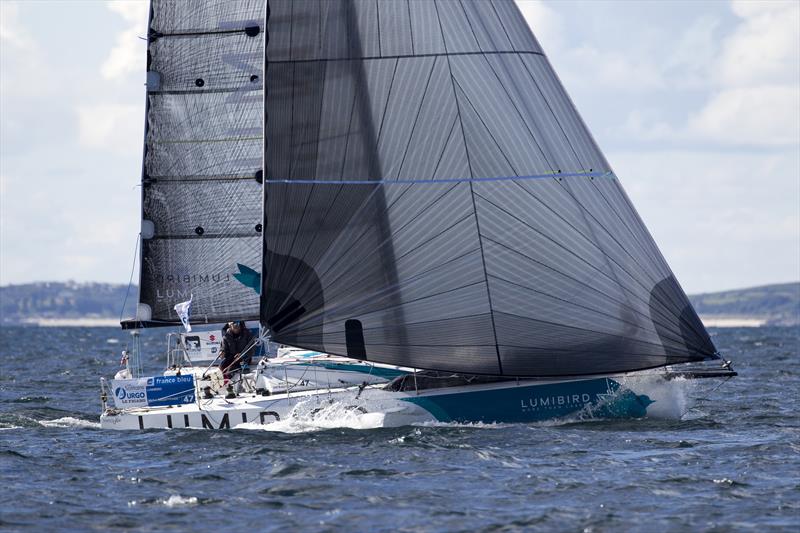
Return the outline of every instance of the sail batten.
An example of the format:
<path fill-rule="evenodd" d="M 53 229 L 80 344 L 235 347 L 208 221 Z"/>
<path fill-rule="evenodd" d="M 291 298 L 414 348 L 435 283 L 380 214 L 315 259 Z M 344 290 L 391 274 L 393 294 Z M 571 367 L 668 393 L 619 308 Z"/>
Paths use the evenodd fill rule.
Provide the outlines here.
<path fill-rule="evenodd" d="M 270 0 L 267 23 L 265 96 L 263 268 L 261 318 L 278 342 L 392 364 L 445 371 L 531 377 L 624 372 L 716 357 L 716 349 L 513 1 L 498 0 L 478 2 L 341 0 L 337 2 Z"/>

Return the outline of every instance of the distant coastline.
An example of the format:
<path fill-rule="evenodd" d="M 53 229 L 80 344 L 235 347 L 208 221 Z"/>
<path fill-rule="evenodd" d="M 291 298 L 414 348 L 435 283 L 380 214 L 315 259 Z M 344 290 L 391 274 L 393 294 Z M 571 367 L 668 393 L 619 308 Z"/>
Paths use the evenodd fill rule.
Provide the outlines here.
<path fill-rule="evenodd" d="M 707 327 L 747 327 L 770 326 L 800 326 L 800 282 L 795 282 L 754 287 L 736 290 L 690 295 L 690 300 L 701 319 Z"/>
<path fill-rule="evenodd" d="M 104 326 L 119 327 L 119 316 L 132 316 L 138 291 L 135 286 L 129 289 L 126 285 L 99 283 L 50 282 L 0 286 L 0 325 L 34 325 L 44 327 L 99 327 Z M 800 281 L 728 291 L 690 295 L 690 299 L 702 321 L 708 327 L 800 326 Z"/>
<path fill-rule="evenodd" d="M 769 320 L 765 318 L 761 318 L 742 316 L 728 316 L 700 315 L 700 319 L 706 327 L 714 327 L 718 328 L 733 327 L 760 327 L 768 325 Z"/>
<path fill-rule="evenodd" d="M 43 318 L 31 317 L 23 320 L 20 325 L 34 325 L 40 327 L 120 327 L 120 322 L 119 318 L 94 318 L 90 317 L 76 318 Z"/>

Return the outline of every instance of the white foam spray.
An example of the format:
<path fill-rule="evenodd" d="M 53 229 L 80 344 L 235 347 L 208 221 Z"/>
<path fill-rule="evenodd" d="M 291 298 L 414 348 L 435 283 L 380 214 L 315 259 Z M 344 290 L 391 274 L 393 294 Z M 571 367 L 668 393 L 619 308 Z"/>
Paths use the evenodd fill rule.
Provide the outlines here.
<path fill-rule="evenodd" d="M 322 402 L 307 400 L 296 405 L 288 417 L 270 424 L 248 423 L 239 424 L 234 429 L 240 429 L 270 431 L 286 433 L 300 433 L 323 430 L 343 428 L 356 429 L 372 429 L 384 427 L 386 414 L 381 412 L 368 412 L 362 407 L 354 407 L 353 405 L 338 401 Z"/>
<path fill-rule="evenodd" d="M 67 428 L 71 427 L 99 429 L 101 427 L 100 423 L 71 417 L 62 417 L 62 418 L 51 420 L 44 420 L 38 421 L 42 426 L 49 427 L 56 427 Z"/>
<path fill-rule="evenodd" d="M 681 378 L 666 379 L 658 373 L 651 373 L 625 377 L 618 380 L 622 388 L 628 389 L 638 395 L 646 395 L 653 403 L 647 407 L 647 414 L 648 418 L 667 419 L 680 419 L 693 405 L 696 380 Z"/>
<path fill-rule="evenodd" d="M 198 502 L 198 498 L 193 496 L 189 497 L 184 497 L 178 494 L 171 494 L 168 499 L 162 500 L 158 502 L 168 507 L 174 507 L 190 505 L 196 505 Z"/>

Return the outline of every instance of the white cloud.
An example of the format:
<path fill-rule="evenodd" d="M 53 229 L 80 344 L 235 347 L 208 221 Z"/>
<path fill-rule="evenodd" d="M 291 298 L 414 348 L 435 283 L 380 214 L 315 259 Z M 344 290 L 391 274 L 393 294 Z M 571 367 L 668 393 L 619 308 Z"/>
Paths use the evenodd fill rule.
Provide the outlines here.
<path fill-rule="evenodd" d="M 698 23 L 677 41 L 676 53 L 664 66 L 672 72 L 663 78 L 669 81 L 669 88 L 677 94 L 687 90 L 702 91 L 703 99 L 693 110 L 684 104 L 684 118 L 667 122 L 654 110 L 632 108 L 622 126 L 636 140 L 662 141 L 684 144 L 706 143 L 717 146 L 758 147 L 796 147 L 800 141 L 800 2 L 747 2 L 735 1 L 730 6 L 737 20 L 720 44 L 715 46 L 712 37 L 719 24 L 711 19 Z M 613 68 L 603 64 L 597 68 L 613 72 Z M 696 57 L 692 60 L 691 50 L 696 50 Z"/>
<path fill-rule="evenodd" d="M 88 105 L 78 106 L 77 111 L 78 116 L 79 144 L 86 148 L 107 150 L 121 154 L 129 154 L 141 146 L 143 130 L 143 118 L 144 114 L 142 106 L 129 104 L 110 104 Z"/>
<path fill-rule="evenodd" d="M 756 2 L 736 0 L 731 3 L 732 11 L 741 19 L 734 31 L 724 40 L 720 56 L 713 67 L 714 81 L 718 88 L 708 99 L 703 108 L 689 116 L 686 131 L 689 138 L 702 139 L 729 144 L 743 144 L 757 146 L 796 145 L 800 142 L 800 3 L 793 1 Z"/>
<path fill-rule="evenodd" d="M 146 31 L 148 16 L 148 3 L 144 1 L 114 1 L 107 4 L 111 11 L 121 16 L 129 23 L 128 27 L 117 36 L 117 41 L 100 69 L 104 78 L 110 80 L 120 80 L 132 74 L 141 74 L 145 69 L 145 52 L 146 42 L 138 37 L 146 35 Z"/>
<path fill-rule="evenodd" d="M 0 82 L 0 100 L 4 117 L 4 121 L 8 119 L 8 105 L 13 98 L 41 95 L 52 91 L 53 81 L 54 76 L 47 64 L 40 45 L 34 38 L 32 33 L 20 18 L 20 4 L 4 2 L 0 0 L 0 65 L 1 69 Z"/>
<path fill-rule="evenodd" d="M 638 58 L 633 54 L 599 49 L 593 46 L 582 46 L 570 50 L 567 55 L 570 62 L 575 65 L 574 69 L 581 73 L 581 79 L 584 83 L 589 82 L 594 86 L 599 85 L 619 91 L 632 92 L 662 88 L 665 85 L 660 65 L 647 58 Z"/>
<path fill-rule="evenodd" d="M 703 109 L 689 118 L 687 133 L 690 137 L 715 141 L 727 144 L 760 145 L 764 146 L 777 145 L 796 146 L 800 141 L 800 86 L 770 85 L 759 87 L 736 88 L 722 91 L 712 96 Z"/>
<path fill-rule="evenodd" d="M 660 150 L 609 153 L 622 183 L 678 278 L 688 292 L 703 292 L 795 280 L 800 276 L 800 184 L 800 158 L 797 153 L 736 153 L 729 151 Z"/>
<path fill-rule="evenodd" d="M 663 86 L 662 74 L 658 63 L 649 61 L 650 58 L 631 53 L 631 50 L 615 51 L 577 40 L 574 31 L 565 31 L 564 21 L 560 14 L 547 4 L 539 0 L 517 0 L 517 4 L 523 16 L 547 55 L 552 58 L 557 57 L 560 65 L 565 64 L 570 66 L 563 71 L 573 84 L 590 82 L 594 86 L 600 85 L 604 87 L 628 92 L 644 89 L 650 89 Z"/>
<path fill-rule="evenodd" d="M 19 6 L 13 3 L 2 2 L 0 5 L 0 43 L 6 46 L 10 46 L 19 49 L 30 49 L 34 48 L 34 42 L 25 29 L 19 22 Z"/>
<path fill-rule="evenodd" d="M 713 68 L 720 49 L 719 39 L 717 36 L 721 23 L 719 19 L 711 16 L 703 16 L 691 22 L 668 46 L 669 52 L 663 60 L 657 61 L 663 69 L 662 75 L 670 89 L 700 89 L 707 88 L 709 84 L 709 71 Z"/>
<path fill-rule="evenodd" d="M 721 83 L 728 86 L 741 86 L 762 85 L 768 83 L 797 84 L 800 77 L 800 2 L 792 1 L 764 1 L 758 2 L 737 0 L 732 2 L 732 11 L 742 20 L 735 32 L 724 41 L 724 48 L 717 72 Z"/>

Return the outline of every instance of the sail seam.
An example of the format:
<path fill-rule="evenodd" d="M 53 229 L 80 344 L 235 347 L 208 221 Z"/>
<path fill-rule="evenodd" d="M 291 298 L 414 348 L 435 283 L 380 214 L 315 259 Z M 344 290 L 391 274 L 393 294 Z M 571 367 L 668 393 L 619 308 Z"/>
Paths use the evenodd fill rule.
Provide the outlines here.
<path fill-rule="evenodd" d="M 609 255 L 600 247 L 594 234 L 588 235 L 556 212 L 545 202 L 530 190 L 524 187 L 520 183 L 515 183 L 519 188 L 536 201 L 579 235 L 590 245 L 596 249 L 599 253 L 605 256 L 607 265 L 611 268 L 611 264 L 615 265 L 631 279 L 645 289 L 647 288 L 626 268 L 616 260 Z M 617 283 L 621 290 L 625 292 L 626 296 L 626 303 L 612 298 L 613 301 L 622 304 L 631 309 L 634 309 L 628 296 L 632 296 L 647 306 L 649 304 L 644 300 L 620 283 L 616 276 L 613 277 L 581 258 L 569 250 L 565 249 L 567 252 L 572 253 L 582 261 L 613 283 Z M 628 254 L 634 265 L 642 269 L 638 262 L 630 254 L 627 250 L 622 249 Z M 664 326 L 664 324 L 657 322 L 651 313 L 650 319 L 656 324 Z M 562 248 L 564 247 L 551 238 L 547 237 L 555 244 Z M 531 227 L 521 220 L 519 221 L 529 227 Z M 579 204 L 580 208 L 584 209 L 583 205 Z M 617 244 L 622 248 L 621 244 Z M 602 225 L 601 228 L 605 229 Z"/>
<path fill-rule="evenodd" d="M 535 77 L 528 67 L 525 61 L 521 61 L 523 67 L 529 78 L 536 88 L 549 111 L 562 134 L 567 144 L 575 157 L 576 161 L 583 166 L 583 163 L 574 146 L 554 110 Z"/>
<path fill-rule="evenodd" d="M 473 112 L 484 128 L 487 134 L 492 141 L 510 169 L 514 174 L 518 174 L 518 172 L 496 138 L 475 106 L 472 102 L 459 82 L 453 78 L 453 82 L 458 88 L 461 94 Z M 456 97 L 458 101 L 458 96 L 456 96 Z"/>
<path fill-rule="evenodd" d="M 532 140 L 541 154 L 543 159 L 552 170 L 558 169 L 551 163 L 550 158 L 545 152 L 531 128 L 528 121 L 534 124 L 539 129 L 535 119 L 535 115 L 531 114 L 526 118 L 522 113 L 514 100 L 511 96 L 507 88 L 503 83 L 494 66 L 488 58 L 484 57 L 485 62 L 488 65 L 500 86 L 517 114 L 518 117 L 531 137 Z M 516 86 L 513 78 L 509 77 L 509 80 L 514 88 L 517 95 L 524 98 L 521 92 Z"/>
<path fill-rule="evenodd" d="M 612 260 L 609 254 L 603 249 L 599 239 L 597 237 L 594 229 L 587 219 L 587 214 L 611 237 L 611 233 L 599 222 L 577 198 L 573 193 L 568 184 L 560 181 L 559 185 L 570 195 L 580 208 L 581 215 L 586 225 L 589 232 L 592 236 L 596 246 L 600 251 L 617 283 L 621 287 L 623 286 L 615 270 L 611 265 Z M 549 100 L 545 97 L 544 92 L 525 61 L 521 61 L 525 71 L 539 93 L 572 152 L 578 163 L 583 166 L 585 171 L 586 166 L 579 155 L 572 141 L 564 129 Z M 624 290 L 624 295 L 629 307 L 632 306 L 628 292 Z M 629 252 L 625 250 L 639 268 L 642 268 Z M 556 79 L 556 84 L 561 85 L 554 71 L 551 67 L 551 70 Z M 619 267 L 624 271 L 634 279 L 635 279 L 627 270 Z M 577 111 L 573 103 L 572 110 L 578 115 Z M 617 241 L 612 237 L 616 243 Z"/>
<path fill-rule="evenodd" d="M 192 31 L 182 32 L 164 33 L 156 31 L 153 31 L 152 38 L 157 39 L 165 37 L 195 37 L 217 35 L 233 34 L 246 33 L 247 29 L 243 28 L 241 29 L 222 30 L 200 31 Z"/>
<path fill-rule="evenodd" d="M 618 286 L 625 287 L 617 280 L 613 279 L 599 269 L 556 241 L 507 211 L 484 197 L 478 195 L 480 198 L 532 230 L 538 233 L 557 246 L 563 249 L 588 266 L 611 281 L 616 281 Z M 502 243 L 488 237 L 484 236 L 487 240 L 516 253 L 552 270 L 562 275 L 568 279 L 572 279 L 577 282 L 579 282 L 565 273 L 548 266 L 522 253 L 507 246 Z M 626 304 L 596 289 L 598 293 L 607 297 L 611 300 L 621 305 L 637 314 L 644 316 L 641 312 L 637 311 L 628 298 L 628 291 L 624 289 L 626 297 Z M 631 277 L 631 279 L 642 285 L 636 278 L 620 265 L 619 265 L 609 257 L 598 246 L 598 251 L 605 256 L 607 260 L 612 261 L 622 270 Z M 651 321 L 656 324 L 654 317 L 650 316 Z M 658 325 L 667 326 L 659 323 Z M 645 304 L 641 299 L 637 298 Z"/>
<path fill-rule="evenodd" d="M 618 262 L 604 251 L 590 236 L 585 234 L 578 228 L 556 212 L 545 202 L 531 191 L 516 182 L 516 185 L 536 201 L 579 235 L 590 245 L 595 248 L 598 252 L 606 257 L 606 262 L 611 269 L 611 262 L 615 265 L 631 279 L 644 289 L 646 288 L 636 277 Z M 620 285 L 617 279 L 604 272 L 587 261 L 574 254 L 579 259 L 610 281 L 617 284 L 626 294 L 625 302 L 612 298 L 608 294 L 599 293 L 609 297 L 614 302 L 624 305 L 630 309 L 635 310 L 628 296 L 633 296 L 633 298 L 647 306 L 648 303 L 623 285 Z M 651 312 L 650 318 L 655 324 L 667 327 L 655 319 Z M 560 247 L 563 247 L 550 237 L 546 237 Z M 639 266 L 633 257 L 630 257 L 634 265 Z M 659 310 L 658 314 L 663 315 Z M 530 226 L 519 220 L 527 226 Z M 569 250 L 565 250 L 571 253 L 573 253 Z"/>
<path fill-rule="evenodd" d="M 483 243 L 481 238 L 480 225 L 475 202 L 475 198 L 472 179 L 470 179 L 469 183 L 473 212 L 475 220 L 478 242 L 480 247 L 482 267 L 487 296 L 487 301 L 489 308 L 489 313 L 492 329 L 499 373 L 503 375 L 502 363 L 498 341 L 496 324 L 495 323 L 491 296 L 486 269 L 486 264 Z M 470 157 L 469 148 L 464 130 L 463 119 L 461 113 L 460 104 L 456 88 L 457 83 L 453 75 L 450 59 L 450 55 L 447 51 L 447 39 L 443 28 L 438 6 L 438 1 L 434 0 L 434 5 L 438 22 L 443 38 L 443 43 L 453 95 L 456 105 L 458 121 L 461 127 L 462 136 L 464 144 L 464 150 L 466 155 L 471 178 L 475 178 Z M 463 11 L 463 5 L 460 4 Z"/>
<path fill-rule="evenodd" d="M 419 297 L 402 301 L 397 304 L 372 310 L 369 312 L 383 312 L 395 309 L 395 308 L 422 301 L 470 288 L 485 283 L 481 280 L 479 280 L 468 284 Z M 303 324 L 304 322 L 313 320 L 310 317 L 310 319 L 293 322 L 298 326 Z M 344 311 L 339 311 L 342 315 L 349 307 L 353 307 L 353 304 L 346 306 L 342 306 L 343 310 Z M 335 307 L 328 310 L 331 315 L 337 311 Z M 292 331 L 304 331 L 300 328 L 297 328 Z M 475 316 L 481 316 L 488 313 L 481 313 Z M 424 322 L 419 322 L 419 324 L 426 323 Z M 310 327 L 317 327 L 313 325 Z M 457 318 L 461 317 L 453 317 Z"/>
<path fill-rule="evenodd" d="M 537 318 L 523 316 L 513 313 L 498 310 L 497 313 L 516 318 L 528 321 L 555 326 L 566 329 L 581 331 L 600 335 L 633 341 L 640 344 L 653 346 L 659 348 L 666 348 L 663 344 L 651 342 L 634 337 L 619 335 L 605 331 L 598 330 L 570 325 L 563 323 L 550 321 Z M 664 355 L 654 353 L 649 357 L 664 357 Z M 592 348 L 593 352 L 597 351 L 596 348 Z M 626 353 L 626 356 L 632 354 Z"/>
<path fill-rule="evenodd" d="M 576 159 L 577 163 L 585 167 L 582 160 L 553 109 L 549 100 L 545 97 L 544 92 L 525 61 L 521 61 L 525 71 L 539 93 L 558 127 Z M 569 186 L 559 180 L 559 185 L 570 195 L 580 208 L 581 215 L 586 225 L 589 232 L 592 236 L 596 246 L 604 257 L 608 266 L 618 285 L 623 287 L 615 271 L 611 265 L 611 259 L 608 253 L 602 248 L 593 228 L 587 219 L 587 214 L 591 216 L 587 208 L 579 202 Z M 609 236 L 610 233 L 593 215 L 592 217 Z M 632 306 L 626 290 L 625 297 L 628 302 L 628 306 Z M 573 110 L 578 113 L 573 104 Z M 638 262 L 634 261 L 639 267 Z"/>
<path fill-rule="evenodd" d="M 300 63 L 323 62 L 360 61 L 368 61 L 386 59 L 395 59 L 416 58 L 437 57 L 442 56 L 446 57 L 467 56 L 504 55 L 533 55 L 545 57 L 543 53 L 534 51 L 522 51 L 508 50 L 506 51 L 485 51 L 463 52 L 442 52 L 418 54 L 402 54 L 355 57 L 329 58 L 293 59 L 271 61 L 271 63 L 278 64 Z"/>
<path fill-rule="evenodd" d="M 263 90 L 263 86 L 258 86 L 254 87 L 247 85 L 245 90 L 241 87 L 210 89 L 179 89 L 157 90 L 152 90 L 148 91 L 148 95 L 152 96 L 173 95 L 184 95 L 195 94 L 199 95 L 208 94 L 233 93 L 255 93 Z"/>
<path fill-rule="evenodd" d="M 515 48 L 514 44 L 506 28 L 494 2 L 490 2 L 489 5 L 491 6 L 495 16 L 507 39 L 512 48 L 516 49 Z"/>
<path fill-rule="evenodd" d="M 562 302 L 568 305 L 589 311 L 598 315 L 605 316 L 614 319 L 618 319 L 618 317 L 610 313 L 605 312 L 587 305 L 583 305 L 555 295 L 547 293 L 495 275 L 489 275 L 494 279 L 534 293 L 539 294 L 545 297 Z M 637 323 L 624 320 L 619 321 L 632 326 L 637 329 L 650 334 L 658 334 L 655 330 L 649 329 Z M 602 296 L 609 296 L 599 291 L 596 291 Z M 670 339 L 676 342 L 681 342 L 677 339 Z M 643 316 L 643 314 L 636 312 Z"/>
<path fill-rule="evenodd" d="M 211 234 L 205 233 L 202 235 L 191 234 L 183 235 L 155 235 L 148 240 L 154 241 L 159 240 L 180 240 L 203 239 L 243 239 L 256 237 L 260 234 L 253 229 L 253 233 L 227 233 Z"/>
<path fill-rule="evenodd" d="M 345 144 L 342 157 L 342 161 L 340 171 L 340 180 L 344 175 L 345 168 L 348 161 L 347 157 L 350 147 L 350 140 L 352 136 L 353 119 L 355 115 L 356 103 L 358 95 L 358 91 L 353 91 L 353 96 L 349 116 L 348 125 L 346 134 L 344 134 Z M 334 138 L 341 138 L 341 136 L 334 136 Z"/>
<path fill-rule="evenodd" d="M 648 250 L 644 247 L 647 243 L 647 239 L 641 239 L 621 216 L 618 210 L 614 209 L 607 197 L 597 185 L 592 182 L 591 184 L 608 207 L 610 211 L 614 213 L 622 225 L 626 229 L 633 239 L 633 241 L 643 254 L 649 258 L 659 260 L 658 256 L 654 258 L 651 250 Z M 696 329 L 693 324 L 687 321 L 683 316 L 679 316 L 679 321 L 683 322 L 699 339 L 703 337 Z M 668 300 L 678 307 L 682 306 L 683 302 L 676 302 L 671 296 L 667 296 Z"/>
<path fill-rule="evenodd" d="M 305 219 L 308 211 L 308 207 L 314 193 L 314 189 L 315 185 L 312 185 L 306 196 L 306 200 L 300 215 L 298 226 L 302 225 Z M 312 160 L 316 162 L 319 151 L 319 141 L 321 137 L 321 121 L 317 122 L 316 140 L 313 144 L 315 145 L 317 152 Z M 292 241 L 288 249 L 289 254 L 293 253 L 300 232 L 296 231 L 292 239 Z M 299 157 L 303 150 L 304 145 L 309 143 L 296 143 L 297 155 Z M 279 273 L 279 277 L 284 275 L 286 272 L 287 263 L 284 262 Z M 299 264 L 292 273 L 289 279 L 293 280 L 297 275 L 300 268 Z M 324 95 L 327 77 L 324 77 L 320 94 Z M 297 157 L 294 157 L 290 166 L 289 173 L 290 177 L 292 173 L 292 167 Z M 304 259 L 311 245 L 310 242 L 303 254 Z M 321 110 L 323 104 L 320 97 L 319 105 Z M 355 95 L 353 102 L 354 102 L 353 109 L 355 106 Z M 294 97 L 292 110 L 294 111 Z M 352 123 L 352 113 L 350 119 Z"/>
<path fill-rule="evenodd" d="M 320 277 L 324 276 L 339 263 L 342 259 L 345 259 L 350 252 L 369 232 L 369 228 L 361 233 L 341 254 L 339 258 L 327 267 L 325 271 L 321 273 Z M 415 220 L 431 208 L 456 187 L 453 187 L 437 198 L 413 217 L 404 227 L 408 226 Z M 470 216 L 466 215 L 429 239 L 429 241 L 445 233 Z M 329 286 L 336 282 L 342 276 L 346 275 L 346 271 L 329 282 Z M 388 237 L 394 236 L 398 232 L 404 228 L 400 228 Z M 387 241 L 383 241 L 377 246 L 379 247 Z"/>
<path fill-rule="evenodd" d="M 398 179 L 402 174 L 402 169 L 405 163 L 409 149 L 414 139 L 414 135 L 422 109 L 425 104 L 425 99 L 427 95 L 433 73 L 436 67 L 436 60 L 434 60 L 431 65 L 430 71 L 428 74 L 424 90 L 412 125 L 403 155 L 397 173 Z"/>
<path fill-rule="evenodd" d="M 254 136 L 252 137 L 238 137 L 214 139 L 207 139 L 171 140 L 166 140 L 150 139 L 147 143 L 154 144 L 180 144 L 203 143 L 221 143 L 230 142 L 251 141 L 255 141 L 263 139 L 263 136 Z"/>
<path fill-rule="evenodd" d="M 171 183 L 178 184 L 190 182 L 223 182 L 246 181 L 250 181 L 257 183 L 252 174 L 245 176 L 162 176 L 148 176 L 147 183 L 152 184 L 156 183 L 163 184 L 169 184 Z"/>
<path fill-rule="evenodd" d="M 430 324 L 441 324 L 447 322 L 484 317 L 488 316 L 488 311 L 483 313 L 476 313 L 467 315 L 463 315 L 447 318 L 439 318 L 432 320 L 427 320 L 416 322 L 409 322 L 408 325 L 413 326 L 420 326 Z M 317 326 L 311 325 L 311 326 L 294 329 L 292 333 L 299 333 L 308 331 Z M 378 331 L 386 328 L 382 327 L 368 327 L 363 329 L 363 331 Z M 345 320 L 344 318 L 339 318 L 337 319 L 333 319 L 334 322 Z M 487 344 L 487 346 L 494 346 L 493 342 L 492 344 Z"/>
<path fill-rule="evenodd" d="M 370 180 L 338 180 L 316 179 L 268 179 L 266 183 L 275 184 L 294 184 L 298 185 L 309 184 L 350 185 L 370 185 L 399 184 L 403 183 L 414 184 L 452 183 L 471 182 L 515 181 L 520 180 L 553 179 L 568 177 L 609 177 L 614 180 L 612 172 L 573 172 L 537 174 L 520 176 L 480 177 L 446 178 L 422 179 L 392 179 Z"/>
<path fill-rule="evenodd" d="M 450 145 L 451 140 L 453 140 L 454 136 L 455 127 L 459 119 L 458 115 L 456 115 L 450 128 L 444 145 L 433 170 L 430 174 L 433 180 L 437 174 L 440 164 Z"/>
<path fill-rule="evenodd" d="M 586 217 L 590 217 L 595 223 L 631 260 L 633 264 L 637 266 L 640 271 L 645 277 L 649 281 L 655 284 L 659 282 L 652 277 L 636 259 L 631 253 L 608 229 L 604 224 L 599 221 L 583 203 L 581 203 L 571 190 L 560 183 L 562 187 L 578 206 L 591 232 L 592 227 Z M 642 281 L 629 272 L 598 245 L 597 246 L 609 264 L 612 262 L 616 265 L 624 272 L 636 283 L 642 288 L 648 291 L 650 290 Z M 653 297 L 662 305 L 668 307 L 657 294 Z M 616 277 L 616 273 L 612 268 L 611 273 Z M 620 287 L 624 286 L 618 280 Z"/>
<path fill-rule="evenodd" d="M 399 63 L 398 59 L 396 58 L 393 72 L 392 77 L 390 81 L 385 104 L 381 116 L 381 120 L 375 140 L 375 145 L 380 147 L 380 141 L 383 128 L 385 122 L 385 118 L 389 103 L 391 101 L 392 91 Z"/>
<path fill-rule="evenodd" d="M 410 39 L 409 40 L 411 45 L 412 55 L 416 55 L 414 45 L 414 36 L 412 19 L 411 12 L 410 2 L 407 1 L 406 4 L 408 16 L 408 20 L 409 32 Z"/>

